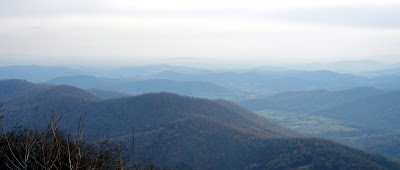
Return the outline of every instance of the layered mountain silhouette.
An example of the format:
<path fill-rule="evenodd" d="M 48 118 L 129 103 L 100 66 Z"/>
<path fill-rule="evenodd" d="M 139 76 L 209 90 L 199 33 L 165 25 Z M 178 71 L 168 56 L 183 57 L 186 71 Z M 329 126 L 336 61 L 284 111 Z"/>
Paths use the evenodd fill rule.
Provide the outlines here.
<path fill-rule="evenodd" d="M 165 79 L 159 79 L 137 80 L 131 80 L 107 78 L 84 75 L 77 76 L 68 76 L 60 77 L 43 82 L 47 84 L 60 85 L 69 85 L 85 89 L 98 89 L 110 91 L 117 91 L 134 94 L 138 94 L 152 92 L 160 92 L 164 91 L 182 94 L 200 96 L 205 95 L 207 96 L 230 93 L 232 91 L 229 89 L 209 82 L 195 81 L 176 81 Z"/>
<path fill-rule="evenodd" d="M 75 87 L 63 85 L 54 86 L 33 84 L 22 80 L 1 80 L 0 85 L 0 99 L 5 103 L 1 114 L 5 116 L 2 120 L 7 129 L 17 125 L 31 126 L 35 119 L 38 124 L 44 121 L 39 119 L 40 114 L 48 115 L 53 111 L 62 115 L 64 123 L 71 129 L 77 124 L 86 111 L 85 124 L 88 137 L 107 137 L 114 141 L 119 141 L 129 143 L 131 139 L 131 128 L 134 127 L 136 132 L 135 143 L 137 158 L 151 158 L 159 165 L 173 166 L 180 163 L 184 163 L 193 167 L 203 169 L 209 168 L 222 169 L 279 169 L 302 168 L 327 169 L 400 169 L 400 164 L 380 155 L 359 150 L 327 140 L 315 138 L 305 138 L 296 132 L 267 120 L 231 102 L 224 100 L 211 100 L 179 95 L 165 92 L 144 94 L 113 99 L 102 99 L 84 90 Z M 38 105 L 38 114 L 34 114 Z"/>

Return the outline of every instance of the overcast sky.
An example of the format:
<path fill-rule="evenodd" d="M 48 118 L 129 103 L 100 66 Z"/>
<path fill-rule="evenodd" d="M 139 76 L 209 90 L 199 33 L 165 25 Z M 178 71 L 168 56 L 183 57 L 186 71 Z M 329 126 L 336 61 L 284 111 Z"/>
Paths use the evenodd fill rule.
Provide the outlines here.
<path fill-rule="evenodd" d="M 0 0 L 0 60 L 2 64 L 42 64 L 71 65 L 76 64 L 117 65 L 156 63 L 169 61 L 186 62 L 211 61 L 231 63 L 251 63 L 255 65 L 267 65 L 271 63 L 283 63 L 367 59 L 375 59 L 393 63 L 400 55 L 400 1 L 396 0 L 200 0 L 109 0 Z"/>

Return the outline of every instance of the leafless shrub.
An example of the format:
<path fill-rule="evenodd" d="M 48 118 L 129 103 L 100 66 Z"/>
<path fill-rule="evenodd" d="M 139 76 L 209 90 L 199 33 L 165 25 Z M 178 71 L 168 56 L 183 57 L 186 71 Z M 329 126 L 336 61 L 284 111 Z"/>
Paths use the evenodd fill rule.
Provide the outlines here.
<path fill-rule="evenodd" d="M 43 117 L 46 123 L 45 129 L 37 128 L 36 122 L 38 111 L 37 107 L 32 128 L 15 127 L 10 130 L 6 130 L 3 125 L 2 115 L 0 115 L 0 122 L 2 133 L 0 137 L 0 169 L 61 169 L 96 169 L 143 170 L 170 169 L 168 168 L 159 168 L 149 159 L 145 159 L 135 164 L 134 131 L 132 127 L 131 160 L 127 154 L 124 144 L 116 144 L 107 139 L 98 139 L 88 142 L 86 141 L 84 120 L 86 113 L 81 117 L 76 133 L 63 133 L 68 131 L 68 125 L 65 130 L 60 130 L 60 122 L 63 116 L 57 116 L 53 111 L 48 117 L 43 114 Z M 2 102 L 0 105 L 0 113 L 4 112 Z"/>
<path fill-rule="evenodd" d="M 122 144 L 117 145 L 112 143 L 107 139 L 94 141 L 96 142 L 85 142 L 85 128 L 83 118 L 81 120 L 79 125 L 77 134 L 64 134 L 58 127 L 62 116 L 56 117 L 53 112 L 48 119 L 45 117 L 48 127 L 42 130 L 36 128 L 36 124 L 33 129 L 28 129 L 20 127 L 13 128 L 12 130 L 5 130 L 0 115 L 0 121 L 3 133 L 0 137 L 0 169 L 86 169 L 127 169 L 125 160 L 122 156 L 125 148 Z"/>

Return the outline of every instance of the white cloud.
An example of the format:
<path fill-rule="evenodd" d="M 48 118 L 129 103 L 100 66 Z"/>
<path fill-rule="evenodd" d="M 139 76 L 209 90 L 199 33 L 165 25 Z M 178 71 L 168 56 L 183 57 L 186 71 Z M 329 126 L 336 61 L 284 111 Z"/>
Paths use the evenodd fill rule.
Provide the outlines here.
<path fill-rule="evenodd" d="M 384 1 L 363 0 L 309 1 L 290 0 L 276 1 L 269 1 L 253 0 L 247 1 L 229 0 L 217 0 L 191 1 L 176 0 L 166 1 L 156 0 L 140 1 L 136 0 L 98 1 L 91 0 L 83 1 L 72 0 L 66 1 L 42 0 L 38 1 L 17 0 L 8 2 L 0 1 L 0 54 L 24 55 L 33 56 L 52 56 L 56 58 L 62 58 L 66 56 L 85 56 L 89 59 L 97 59 L 101 56 L 113 56 L 113 59 L 136 59 L 158 60 L 174 57 L 182 57 L 189 56 L 247 61 L 266 61 L 280 59 L 328 59 L 367 56 L 400 55 L 400 33 L 399 26 L 396 21 L 399 14 L 396 10 L 400 3 L 392 0 Z M 360 13 L 366 16 L 360 19 L 356 17 Z"/>

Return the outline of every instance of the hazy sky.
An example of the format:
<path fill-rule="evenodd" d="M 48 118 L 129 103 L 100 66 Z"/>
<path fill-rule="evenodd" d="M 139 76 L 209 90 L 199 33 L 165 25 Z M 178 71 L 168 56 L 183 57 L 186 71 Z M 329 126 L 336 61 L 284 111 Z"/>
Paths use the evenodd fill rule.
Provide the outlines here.
<path fill-rule="evenodd" d="M 400 1 L 396 0 L 200 0 L 109 0 L 0 0 L 0 63 L 5 64 L 36 64 L 40 63 L 61 65 L 90 63 L 98 65 L 111 64 L 136 64 L 172 61 L 183 62 L 197 62 L 201 61 L 234 63 L 251 63 L 261 65 L 278 62 L 283 63 L 297 62 L 328 61 L 348 59 L 376 59 L 389 62 L 400 56 Z"/>

